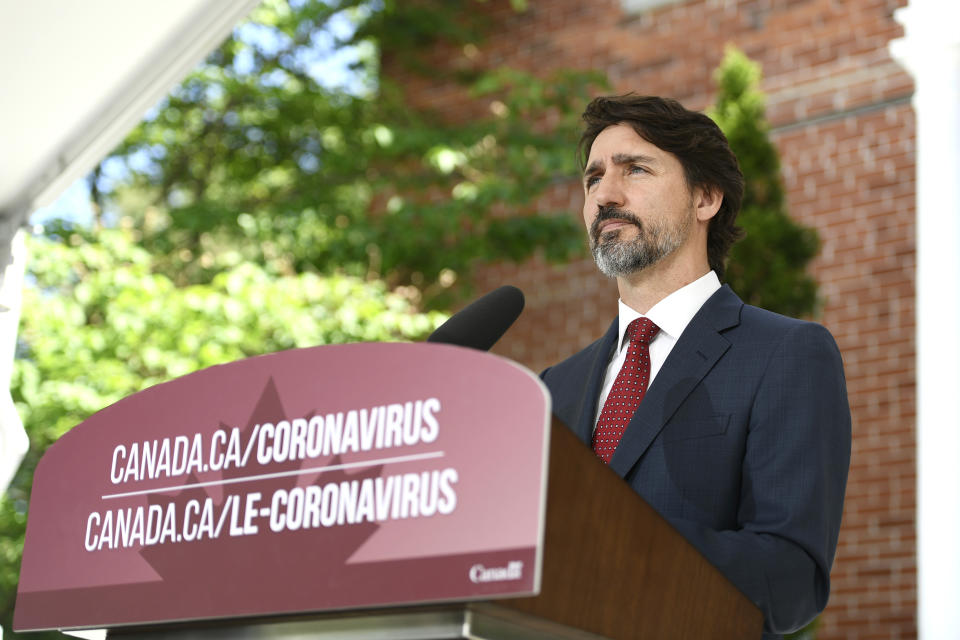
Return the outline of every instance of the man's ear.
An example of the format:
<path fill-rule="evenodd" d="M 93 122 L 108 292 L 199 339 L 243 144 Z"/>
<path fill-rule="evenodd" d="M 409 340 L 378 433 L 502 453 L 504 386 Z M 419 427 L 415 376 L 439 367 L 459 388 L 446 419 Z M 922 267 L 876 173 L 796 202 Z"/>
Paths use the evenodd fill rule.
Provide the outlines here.
<path fill-rule="evenodd" d="M 723 199 L 723 194 L 720 189 L 713 187 L 697 188 L 694 193 L 694 202 L 696 209 L 696 215 L 698 220 L 704 222 L 708 221 L 714 217 L 719 210 Z"/>

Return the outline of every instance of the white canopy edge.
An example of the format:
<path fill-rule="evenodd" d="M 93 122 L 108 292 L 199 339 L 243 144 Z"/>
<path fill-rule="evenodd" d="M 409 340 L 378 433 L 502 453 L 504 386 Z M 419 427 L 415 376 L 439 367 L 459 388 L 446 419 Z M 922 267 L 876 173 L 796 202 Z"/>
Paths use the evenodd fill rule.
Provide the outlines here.
<path fill-rule="evenodd" d="M 11 4 L 0 29 L 0 58 L 6 80 L 0 84 L 0 102 L 5 116 L 0 122 L 0 214 L 22 223 L 31 211 L 54 201 L 65 188 L 87 173 L 110 152 L 143 117 L 181 79 L 228 36 L 233 27 L 255 7 L 257 0 L 167 0 L 162 3 L 122 0 L 92 0 L 81 3 L 43 1 Z M 4 246 L 10 238 L 0 238 Z"/>

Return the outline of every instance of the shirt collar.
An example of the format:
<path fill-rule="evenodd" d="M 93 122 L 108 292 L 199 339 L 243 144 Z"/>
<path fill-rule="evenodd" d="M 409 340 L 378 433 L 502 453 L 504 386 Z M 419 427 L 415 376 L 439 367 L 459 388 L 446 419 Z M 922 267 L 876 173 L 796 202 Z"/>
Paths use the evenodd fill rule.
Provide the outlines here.
<path fill-rule="evenodd" d="M 618 300 L 619 318 L 619 345 L 623 345 L 626 329 L 630 322 L 639 317 L 647 317 L 659 327 L 661 332 L 676 341 L 699 309 L 721 286 L 718 276 L 711 270 L 705 275 L 673 292 L 661 300 L 650 309 L 645 316 L 625 304 L 622 300 Z"/>

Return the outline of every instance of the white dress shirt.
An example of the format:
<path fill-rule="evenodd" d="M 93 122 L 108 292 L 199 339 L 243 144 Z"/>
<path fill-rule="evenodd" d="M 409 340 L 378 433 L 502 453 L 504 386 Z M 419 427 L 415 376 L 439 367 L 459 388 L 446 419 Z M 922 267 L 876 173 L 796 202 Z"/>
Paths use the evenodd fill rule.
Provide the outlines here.
<path fill-rule="evenodd" d="M 649 345 L 650 363 L 649 387 L 685 328 L 702 306 L 721 286 L 719 279 L 715 272 L 711 271 L 695 281 L 675 291 L 650 308 L 645 316 L 657 325 L 660 330 Z M 607 397 L 626 358 L 629 342 L 624 340 L 627 327 L 635 318 L 645 317 L 619 300 L 619 334 L 618 347 L 611 359 L 606 370 L 594 421 L 594 430 Z"/>

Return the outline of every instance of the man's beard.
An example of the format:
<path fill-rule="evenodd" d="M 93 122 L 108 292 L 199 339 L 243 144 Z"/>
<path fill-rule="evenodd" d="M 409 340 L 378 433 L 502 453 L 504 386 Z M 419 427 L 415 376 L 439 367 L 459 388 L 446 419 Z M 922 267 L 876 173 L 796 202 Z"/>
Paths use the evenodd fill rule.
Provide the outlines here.
<path fill-rule="evenodd" d="M 651 223 L 643 224 L 638 217 L 626 210 L 601 206 L 589 232 L 591 252 L 600 271 L 607 276 L 613 278 L 631 275 L 655 264 L 678 249 L 690 233 L 693 217 L 692 211 L 681 219 L 678 224 L 671 226 L 661 218 Z M 620 240 L 620 229 L 600 234 L 600 225 L 604 220 L 621 219 L 637 226 L 637 235 L 632 239 Z"/>

